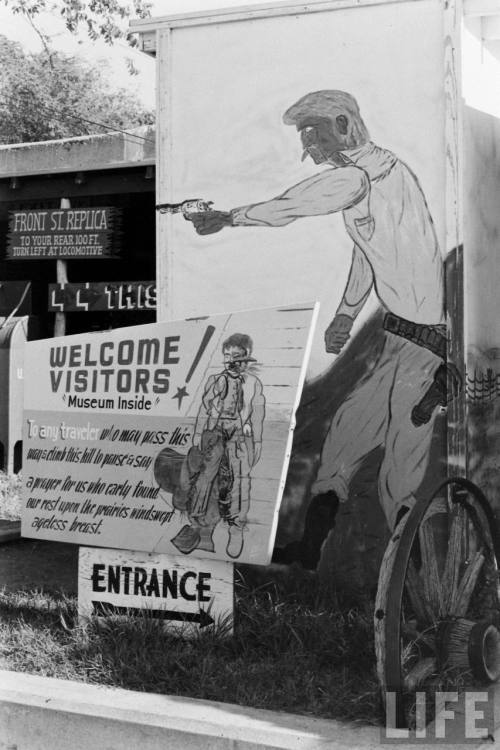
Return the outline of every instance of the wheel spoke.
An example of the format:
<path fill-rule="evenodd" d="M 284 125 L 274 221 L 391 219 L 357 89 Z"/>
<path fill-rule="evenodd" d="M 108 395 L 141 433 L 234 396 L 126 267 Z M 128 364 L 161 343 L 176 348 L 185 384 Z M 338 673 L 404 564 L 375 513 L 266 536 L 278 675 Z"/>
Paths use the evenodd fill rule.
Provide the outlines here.
<path fill-rule="evenodd" d="M 450 614 L 456 617 L 465 617 L 473 593 L 481 570 L 485 559 L 482 551 L 478 551 L 473 559 L 465 569 L 464 573 L 456 591 L 456 595 L 450 607 Z"/>
<path fill-rule="evenodd" d="M 375 613 L 375 639 L 378 673 L 383 691 L 389 687 L 401 696 L 396 721 L 398 726 L 408 726 L 414 714 L 415 691 L 471 679 L 478 679 L 479 665 L 484 671 L 487 667 L 495 679 L 499 675 L 500 641 L 496 627 L 500 630 L 499 575 L 500 554 L 492 514 L 481 491 L 465 479 L 457 478 L 444 482 L 430 499 L 420 498 L 393 533 L 381 566 Z M 489 636 L 484 642 L 479 639 L 483 631 Z"/>
<path fill-rule="evenodd" d="M 449 510 L 447 501 L 444 497 L 440 496 L 441 497 L 434 498 L 433 502 L 430 504 L 423 517 L 422 523 L 424 523 L 434 516 L 436 515 L 447 514 Z"/>
<path fill-rule="evenodd" d="M 483 541 L 478 536 L 477 530 L 474 523 L 472 523 L 469 517 L 465 514 L 465 510 L 463 510 L 465 520 L 463 530 L 464 552 L 464 562 L 469 561 L 474 558 L 479 548 L 483 546 Z"/>
<path fill-rule="evenodd" d="M 462 541 L 464 514 L 463 508 L 457 507 L 453 515 L 446 558 L 442 582 L 444 601 L 445 615 L 452 611 L 452 604 L 455 597 L 459 579 L 463 548 Z"/>
<path fill-rule="evenodd" d="M 412 693 L 427 680 L 437 672 L 437 662 L 435 657 L 427 657 L 418 661 L 404 677 L 404 687 L 405 691 Z"/>
<path fill-rule="evenodd" d="M 436 555 L 433 530 L 429 520 L 419 528 L 419 538 L 422 561 L 422 565 L 420 574 L 423 581 L 424 594 L 426 599 L 430 605 L 433 615 L 433 619 L 436 620 L 443 610 L 443 605 L 442 588 L 439 574 L 438 561 Z"/>
<path fill-rule="evenodd" d="M 407 573 L 406 586 L 406 590 L 413 609 L 417 619 L 422 625 L 433 622 L 434 616 L 431 607 L 429 607 L 422 589 L 422 581 L 420 576 L 416 569 L 414 561 L 410 559 Z"/>

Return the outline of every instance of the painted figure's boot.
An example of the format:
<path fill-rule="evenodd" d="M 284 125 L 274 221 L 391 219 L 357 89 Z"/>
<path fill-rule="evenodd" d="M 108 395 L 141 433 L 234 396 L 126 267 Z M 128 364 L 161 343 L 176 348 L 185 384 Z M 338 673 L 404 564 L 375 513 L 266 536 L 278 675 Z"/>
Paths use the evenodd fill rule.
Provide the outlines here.
<path fill-rule="evenodd" d="M 339 503 L 338 497 L 333 490 L 313 496 L 305 517 L 304 532 L 301 541 L 291 542 L 282 549 L 275 549 L 272 562 L 288 564 L 298 561 L 305 569 L 312 570 L 316 569 L 321 553 L 321 548 L 329 533 L 335 524 L 335 519 Z"/>
<path fill-rule="evenodd" d="M 244 542 L 243 536 L 244 530 L 243 526 L 229 525 L 228 529 L 229 537 L 226 549 L 226 553 L 233 559 L 237 559 L 242 553 Z"/>
<path fill-rule="evenodd" d="M 396 518 L 394 525 L 394 531 L 399 525 L 401 520 L 405 517 L 409 510 L 409 507 L 405 505 L 402 505 L 399 509 L 397 513 Z"/>
<path fill-rule="evenodd" d="M 412 424 L 417 427 L 428 423 L 434 411 L 437 406 L 445 407 L 447 403 L 447 369 L 445 364 L 439 366 L 436 372 L 432 383 L 419 403 L 412 409 L 411 416 Z"/>
<path fill-rule="evenodd" d="M 200 540 L 197 546 L 197 549 L 210 552 L 215 552 L 215 549 L 213 539 L 213 533 L 214 529 L 213 526 L 204 526 L 199 529 Z"/>
<path fill-rule="evenodd" d="M 335 527 L 335 520 L 339 503 L 339 499 L 334 491 L 328 491 L 312 498 L 306 514 L 304 532 L 301 544 L 301 562 L 303 567 L 307 569 L 316 569 L 321 553 L 321 548 L 329 533 Z"/>
<path fill-rule="evenodd" d="M 188 554 L 194 550 L 198 545 L 200 541 L 200 530 L 188 524 L 185 524 L 175 537 L 170 540 L 179 551 L 184 554 Z"/>

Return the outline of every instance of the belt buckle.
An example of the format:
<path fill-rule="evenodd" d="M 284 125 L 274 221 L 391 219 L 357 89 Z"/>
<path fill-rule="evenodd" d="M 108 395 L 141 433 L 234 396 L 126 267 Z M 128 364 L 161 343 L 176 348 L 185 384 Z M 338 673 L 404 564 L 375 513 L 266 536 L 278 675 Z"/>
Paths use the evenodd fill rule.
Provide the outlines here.
<path fill-rule="evenodd" d="M 388 331 L 392 333 L 397 333 L 398 327 L 398 318 L 393 313 L 389 312 L 385 314 L 384 324 L 384 328 Z"/>
<path fill-rule="evenodd" d="M 409 323 L 406 321 L 401 321 L 400 326 L 400 331 L 404 337 L 413 337 L 415 334 L 414 328 L 411 323 Z"/>

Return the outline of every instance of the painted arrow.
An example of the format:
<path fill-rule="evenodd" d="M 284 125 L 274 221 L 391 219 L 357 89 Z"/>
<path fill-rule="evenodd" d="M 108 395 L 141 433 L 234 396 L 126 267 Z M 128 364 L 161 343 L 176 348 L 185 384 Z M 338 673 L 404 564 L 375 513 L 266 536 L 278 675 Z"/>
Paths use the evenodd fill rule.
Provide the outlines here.
<path fill-rule="evenodd" d="M 192 613 L 170 610 L 142 608 L 118 606 L 104 601 L 92 601 L 93 613 L 98 616 L 108 616 L 114 614 L 132 616 L 146 616 L 154 619 L 190 622 L 197 624 L 202 628 L 214 624 L 215 620 L 205 611 L 200 609 L 198 612 Z"/>

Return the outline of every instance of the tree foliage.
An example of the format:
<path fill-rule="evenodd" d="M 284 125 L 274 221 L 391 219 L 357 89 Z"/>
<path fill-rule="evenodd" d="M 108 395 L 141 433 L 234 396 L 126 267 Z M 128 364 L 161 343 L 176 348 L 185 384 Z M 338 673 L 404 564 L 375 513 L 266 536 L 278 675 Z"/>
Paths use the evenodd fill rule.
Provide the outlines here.
<path fill-rule="evenodd" d="M 145 109 L 137 97 L 124 88 L 114 86 L 102 64 L 91 64 L 80 58 L 52 52 L 49 58 L 45 52 L 27 54 L 20 45 L 0 35 L 0 144 L 29 142 L 106 132 L 113 129 L 124 130 L 154 122 L 154 114 Z"/>
<path fill-rule="evenodd" d="M 150 15 L 151 4 L 146 0 L 1 0 L 5 6 L 14 13 L 23 15 L 31 24 L 37 33 L 43 37 L 37 22 L 42 13 L 47 12 L 61 15 L 69 32 L 76 33 L 85 30 L 90 38 L 95 41 L 100 37 L 110 44 L 119 39 L 125 39 L 132 45 L 136 45 L 136 40 L 128 32 L 128 18 L 133 17 L 146 17 Z"/>

